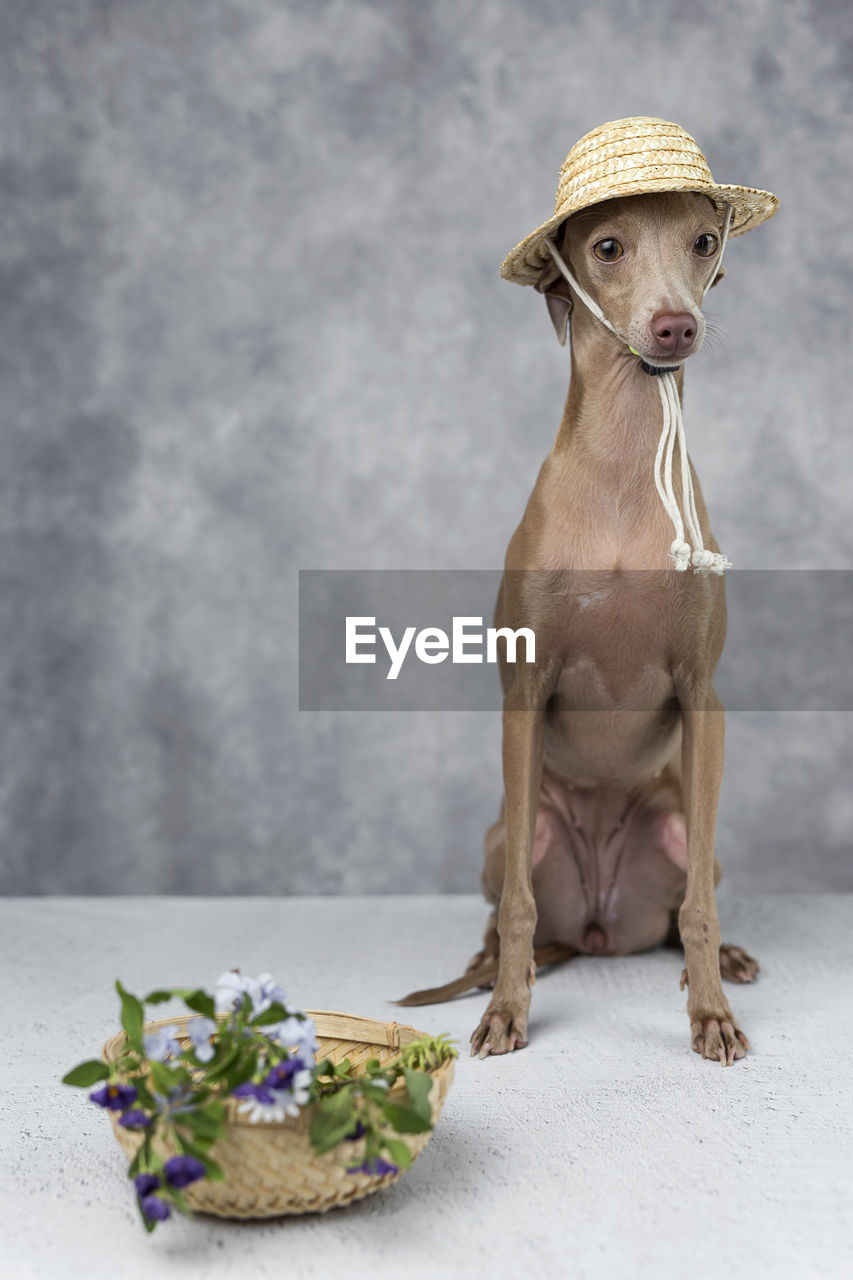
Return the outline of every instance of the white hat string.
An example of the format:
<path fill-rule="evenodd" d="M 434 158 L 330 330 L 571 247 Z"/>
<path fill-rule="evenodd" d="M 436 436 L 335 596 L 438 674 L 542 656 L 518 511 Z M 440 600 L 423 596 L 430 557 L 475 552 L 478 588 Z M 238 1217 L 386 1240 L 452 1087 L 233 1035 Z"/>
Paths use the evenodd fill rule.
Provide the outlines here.
<path fill-rule="evenodd" d="M 674 373 L 668 370 L 657 376 L 663 419 L 654 465 L 655 484 L 663 505 L 673 524 L 676 535 L 669 549 L 677 571 L 683 571 L 692 566 L 694 573 L 720 575 L 732 565 L 727 556 L 705 549 L 695 502 L 694 490 L 687 451 L 681 404 Z M 545 242 L 558 268 L 587 309 L 609 330 L 635 354 L 625 338 L 617 332 L 596 303 L 577 282 L 551 239 L 547 238 Z M 720 253 L 716 256 L 711 276 L 705 287 L 704 296 L 717 276 L 727 241 L 732 209 L 727 205 L 722 228 Z M 672 468 L 676 439 L 678 443 L 684 512 L 683 519 L 673 487 Z"/>

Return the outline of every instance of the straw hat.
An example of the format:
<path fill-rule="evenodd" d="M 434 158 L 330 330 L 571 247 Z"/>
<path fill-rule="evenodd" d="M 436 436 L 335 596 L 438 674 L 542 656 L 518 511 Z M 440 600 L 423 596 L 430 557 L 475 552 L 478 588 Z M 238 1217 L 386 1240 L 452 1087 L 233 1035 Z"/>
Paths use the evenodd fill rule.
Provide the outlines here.
<path fill-rule="evenodd" d="M 577 142 L 562 165 L 554 215 L 518 244 L 503 261 L 499 270 L 504 278 L 523 285 L 535 284 L 544 265 L 551 260 L 544 243 L 572 213 L 612 198 L 657 192 L 688 191 L 707 194 L 721 210 L 726 203 L 733 208 L 729 235 L 739 235 L 771 217 L 780 205 L 777 197 L 767 191 L 739 186 L 715 184 L 706 160 L 694 139 L 676 124 L 654 118 L 634 117 L 602 124 Z"/>

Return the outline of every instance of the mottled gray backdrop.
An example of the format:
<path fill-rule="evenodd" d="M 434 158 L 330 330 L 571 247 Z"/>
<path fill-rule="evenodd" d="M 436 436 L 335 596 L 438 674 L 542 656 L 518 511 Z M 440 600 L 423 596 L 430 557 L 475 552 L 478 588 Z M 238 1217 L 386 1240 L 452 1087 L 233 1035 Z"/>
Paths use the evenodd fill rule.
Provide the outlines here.
<path fill-rule="evenodd" d="M 676 119 L 700 140 L 717 180 L 769 187 L 781 196 L 783 212 L 727 250 L 728 277 L 708 308 L 723 337 L 690 365 L 686 423 L 718 539 L 740 567 L 853 568 L 851 388 L 851 9 L 845 0 L 720 0 L 703 6 L 641 0 L 361 0 L 0 0 L 0 367 L 2 374 L 0 589 L 0 835 L 4 892 L 310 893 L 477 889 L 481 837 L 499 802 L 499 716 L 490 714 L 297 712 L 296 576 L 299 568 L 496 567 L 557 427 L 569 369 L 538 297 L 497 277 L 504 252 L 552 211 L 558 167 L 572 142 L 599 122 L 636 113 Z M 853 888 L 850 713 L 732 714 L 718 848 L 734 888 Z"/>

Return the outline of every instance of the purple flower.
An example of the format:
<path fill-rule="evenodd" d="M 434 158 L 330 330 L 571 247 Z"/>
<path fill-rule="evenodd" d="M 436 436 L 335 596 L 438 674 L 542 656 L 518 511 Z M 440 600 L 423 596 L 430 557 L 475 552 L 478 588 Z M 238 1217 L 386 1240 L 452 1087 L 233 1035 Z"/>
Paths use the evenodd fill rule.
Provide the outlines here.
<path fill-rule="evenodd" d="M 140 1206 L 145 1217 L 150 1221 L 163 1221 L 169 1218 L 171 1213 L 169 1205 L 156 1195 L 151 1194 L 144 1197 L 140 1197 Z"/>
<path fill-rule="evenodd" d="M 107 1083 L 89 1095 L 90 1100 L 102 1107 L 116 1111 L 125 1111 L 136 1099 L 139 1093 L 135 1087 L 123 1084 Z"/>
<path fill-rule="evenodd" d="M 170 1217 L 170 1207 L 159 1197 L 153 1193 L 161 1184 L 160 1177 L 150 1172 L 144 1172 L 135 1176 L 134 1183 L 142 1212 L 148 1221 L 163 1221 Z"/>
<path fill-rule="evenodd" d="M 287 1090 L 291 1089 L 294 1076 L 299 1072 L 306 1070 L 306 1064 L 298 1057 L 293 1057 L 280 1062 L 270 1070 L 264 1081 L 264 1085 L 274 1090 Z"/>
<path fill-rule="evenodd" d="M 146 1113 L 139 1109 L 132 1109 L 123 1113 L 119 1120 L 119 1124 L 128 1129 L 140 1129 L 146 1127 L 150 1122 L 150 1118 Z"/>
<path fill-rule="evenodd" d="M 384 1176 L 398 1173 L 398 1167 L 394 1164 L 387 1161 L 380 1157 L 375 1157 L 370 1160 L 365 1160 L 362 1164 L 348 1168 L 347 1172 L 351 1174 L 362 1173 L 373 1176 Z"/>
<path fill-rule="evenodd" d="M 247 1081 L 233 1089 L 233 1096 L 243 1099 L 250 1099 L 265 1105 L 272 1105 L 275 1101 L 273 1090 L 264 1083 L 258 1083 Z"/>
<path fill-rule="evenodd" d="M 206 1172 L 204 1164 L 194 1156 L 188 1155 L 176 1155 L 167 1160 L 163 1167 L 166 1183 L 175 1188 L 184 1188 L 192 1183 L 205 1177 Z"/>
<path fill-rule="evenodd" d="M 363 1137 L 366 1132 L 366 1129 L 362 1122 L 359 1120 L 353 1130 L 349 1133 L 345 1135 L 346 1140 L 354 1142 Z"/>
<path fill-rule="evenodd" d="M 288 1117 L 298 1116 L 300 1107 L 308 1102 L 312 1072 L 306 1069 L 301 1059 L 295 1058 L 278 1064 L 272 1068 L 262 1082 L 246 1082 L 235 1089 L 232 1095 L 242 1100 L 237 1111 L 247 1114 L 250 1123 L 269 1122 L 281 1123 Z"/>

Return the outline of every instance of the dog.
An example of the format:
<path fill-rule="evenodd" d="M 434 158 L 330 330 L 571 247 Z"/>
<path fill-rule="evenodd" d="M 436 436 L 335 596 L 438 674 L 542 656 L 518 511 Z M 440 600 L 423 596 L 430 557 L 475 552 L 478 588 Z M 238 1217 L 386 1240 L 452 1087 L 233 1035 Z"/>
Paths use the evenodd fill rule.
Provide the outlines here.
<path fill-rule="evenodd" d="M 750 207 L 741 190 L 766 198 L 753 221 L 769 217 L 778 203 L 771 194 L 695 182 L 696 189 L 668 189 L 651 162 L 637 177 L 635 193 L 608 197 L 613 184 L 598 187 L 598 198 L 571 211 L 571 192 L 530 249 L 508 263 L 543 295 L 561 343 L 571 314 L 571 380 L 559 432 L 508 549 L 495 614 L 495 627 L 531 627 L 537 639 L 533 664 L 502 662 L 504 801 L 499 818 L 486 834 L 483 889 L 493 908 L 482 948 L 458 982 L 407 997 L 406 1004 L 430 1003 L 474 986 L 494 986 L 488 1006 L 471 1038 L 471 1055 L 499 1055 L 527 1046 L 530 993 L 536 966 L 580 954 L 623 955 L 681 941 L 692 1049 L 704 1057 L 729 1066 L 750 1048 L 722 990 L 721 978 L 750 983 L 760 967 L 743 948 L 721 944 L 715 894 L 721 875 L 713 844 L 723 764 L 724 710 L 712 684 L 726 633 L 724 559 L 712 535 L 703 497 L 680 435 L 684 469 L 669 478 L 674 507 L 656 478 L 667 457 L 663 442 L 668 402 L 680 421 L 684 363 L 701 348 L 706 328 L 701 309 L 706 290 L 723 276 L 720 260 L 731 219 Z M 692 565 L 684 558 L 670 522 L 692 507 L 695 527 Z M 639 129 L 663 152 L 678 126 L 640 118 Z"/>

